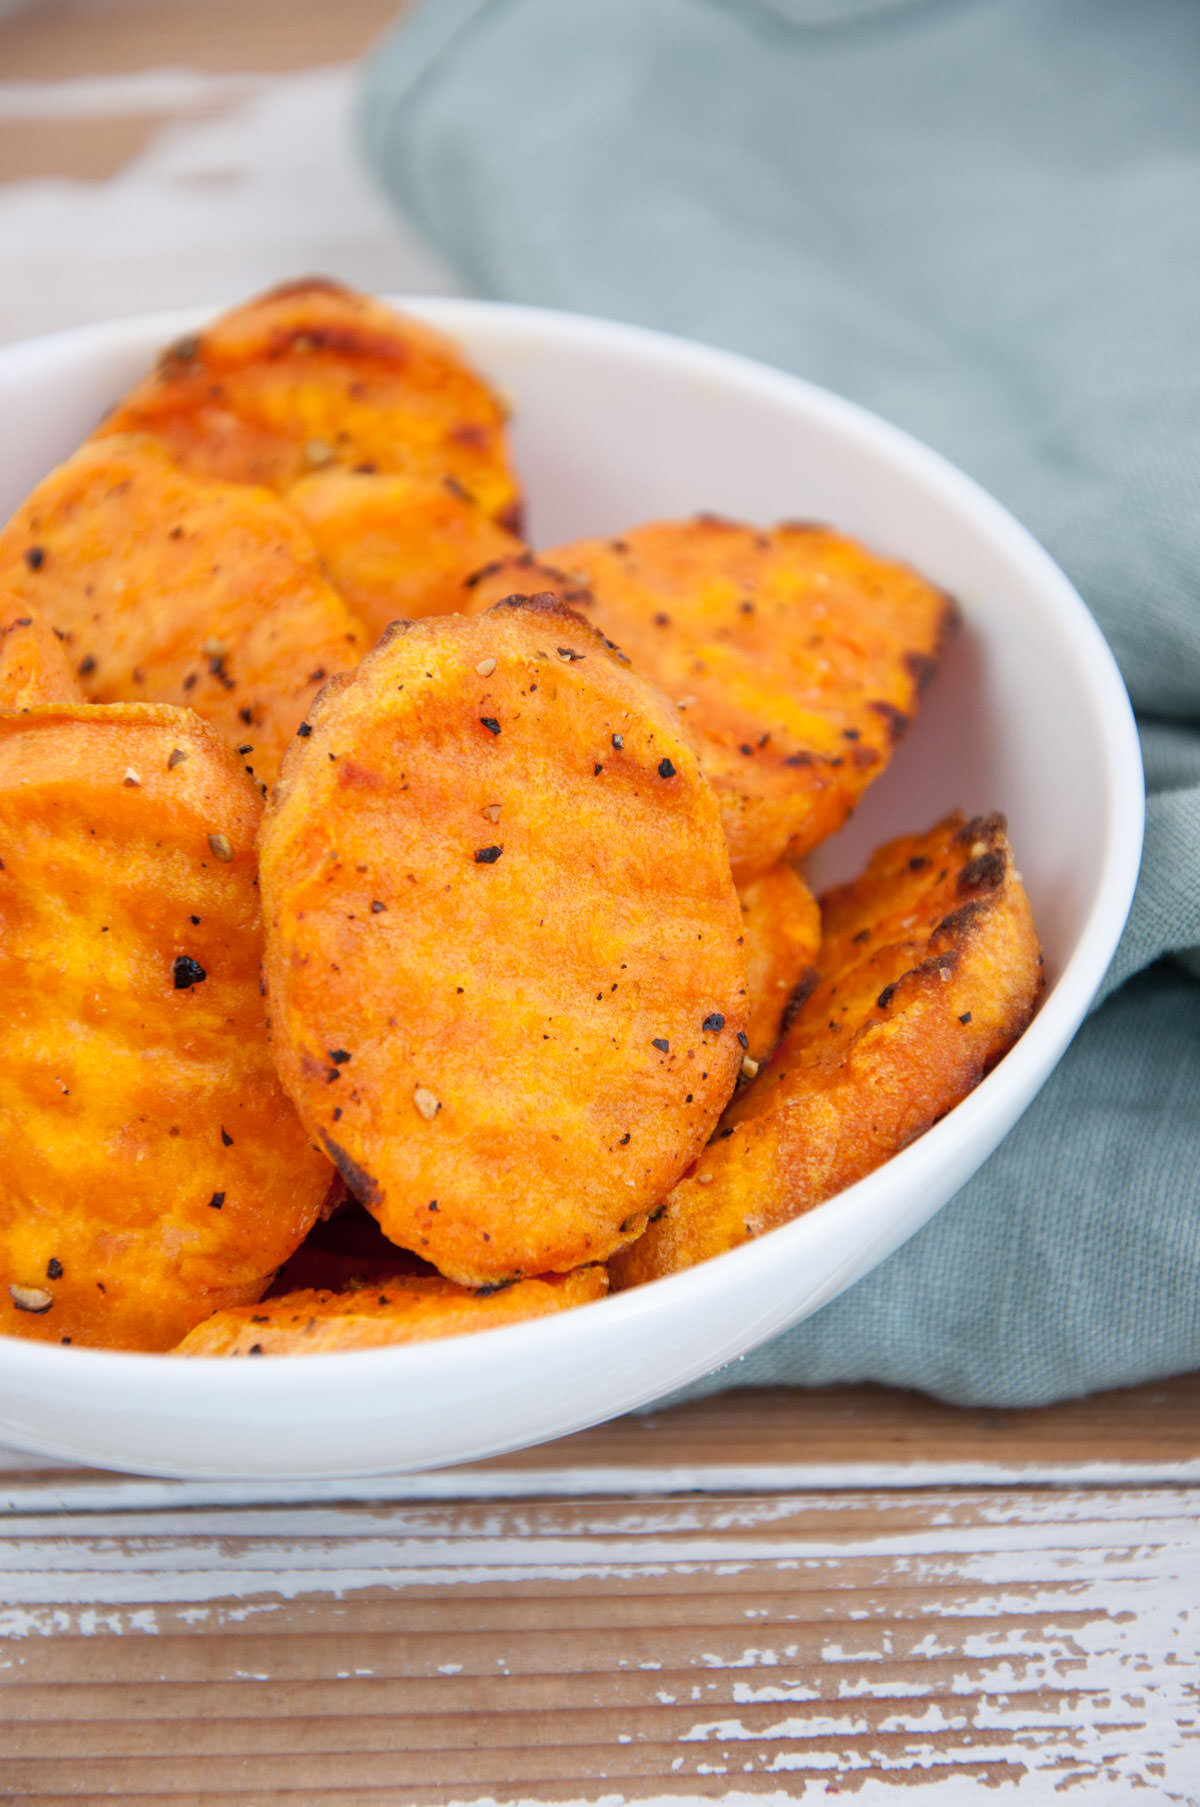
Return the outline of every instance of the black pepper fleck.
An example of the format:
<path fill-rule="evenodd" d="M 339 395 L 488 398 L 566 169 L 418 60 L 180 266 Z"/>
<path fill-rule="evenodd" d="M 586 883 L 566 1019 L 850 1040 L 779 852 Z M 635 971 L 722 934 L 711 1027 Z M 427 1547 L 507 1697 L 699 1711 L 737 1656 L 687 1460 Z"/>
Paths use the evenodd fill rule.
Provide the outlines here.
<path fill-rule="evenodd" d="M 714 1012 L 705 1018 L 702 1025 L 703 1031 L 718 1032 L 725 1026 L 725 1019 L 722 1014 Z"/>
<path fill-rule="evenodd" d="M 676 769 L 669 758 L 663 758 L 659 763 L 657 770 L 660 777 L 664 779 L 669 779 L 675 775 Z"/>
<path fill-rule="evenodd" d="M 209 1207 L 218 1210 L 222 1208 L 226 1197 L 226 1193 L 222 1191 L 215 1191 L 208 1202 Z"/>
<path fill-rule="evenodd" d="M 501 856 L 503 849 L 501 845 L 493 845 L 476 849 L 473 856 L 475 863 L 488 864 L 495 864 Z"/>
<path fill-rule="evenodd" d="M 207 979 L 207 972 L 192 956 L 180 955 L 175 958 L 173 965 L 173 982 L 175 990 L 189 988 Z"/>
<path fill-rule="evenodd" d="M 652 1042 L 652 1046 L 664 1053 L 668 1053 L 670 1049 L 669 1039 L 661 1038 L 653 1038 Z"/>
<path fill-rule="evenodd" d="M 500 723 L 495 717 L 480 717 L 481 723 L 489 732 L 495 736 L 499 735 L 501 731 Z"/>

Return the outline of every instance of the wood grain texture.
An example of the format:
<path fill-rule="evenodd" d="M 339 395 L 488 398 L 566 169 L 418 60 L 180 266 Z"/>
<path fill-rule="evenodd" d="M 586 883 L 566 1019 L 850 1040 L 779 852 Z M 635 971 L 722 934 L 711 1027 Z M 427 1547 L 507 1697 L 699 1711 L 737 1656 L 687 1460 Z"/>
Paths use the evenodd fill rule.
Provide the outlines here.
<path fill-rule="evenodd" d="M 10 1800 L 103 1799 L 418 1803 L 801 1794 L 808 1784 L 874 1799 L 901 1782 L 953 1779 L 960 1790 L 1008 1785 L 1030 1800 L 1069 1780 L 1077 1789 L 1152 1788 L 1154 1800 L 1187 1802 L 1200 1768 L 1196 1673 L 1200 1658 L 1200 1488 L 919 1489 L 721 1498 L 442 1503 L 11 1518 L 4 1543 L 0 1788 Z"/>
<path fill-rule="evenodd" d="M 179 1482 L 106 1474 L 0 1448 L 0 1511 L 142 1509 L 218 1503 L 364 1499 L 499 1498 L 545 1493 L 635 1495 L 652 1492 L 804 1489 L 1064 1481 L 1141 1484 L 1163 1481 L 1200 1484 L 1200 1375 L 1189 1375 L 1045 1408 L 1011 1411 L 951 1407 L 923 1396 L 880 1387 L 733 1390 L 691 1403 L 624 1417 L 573 1436 L 464 1467 L 351 1482 Z"/>

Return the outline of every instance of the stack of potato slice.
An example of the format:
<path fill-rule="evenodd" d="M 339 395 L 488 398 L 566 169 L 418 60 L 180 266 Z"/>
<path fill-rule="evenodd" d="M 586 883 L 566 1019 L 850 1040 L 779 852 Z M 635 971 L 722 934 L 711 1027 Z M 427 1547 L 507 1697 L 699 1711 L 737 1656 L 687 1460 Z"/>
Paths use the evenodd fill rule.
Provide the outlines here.
<path fill-rule="evenodd" d="M 13 1046 L 0 1077 L 0 1331 L 58 1342 L 217 1355 L 363 1348 L 483 1329 L 579 1305 L 707 1258 L 817 1205 L 903 1147 L 963 1097 L 1020 1033 L 1038 1002 L 1041 955 L 1000 817 L 949 820 L 879 851 L 859 880 L 817 902 L 798 862 L 843 823 L 911 723 L 957 622 L 954 604 L 921 576 L 826 527 L 745 525 L 705 515 L 535 552 L 520 540 L 521 487 L 508 455 L 502 402 L 450 341 L 373 300 L 316 280 L 273 291 L 175 346 L 0 532 L 0 974 Z"/>

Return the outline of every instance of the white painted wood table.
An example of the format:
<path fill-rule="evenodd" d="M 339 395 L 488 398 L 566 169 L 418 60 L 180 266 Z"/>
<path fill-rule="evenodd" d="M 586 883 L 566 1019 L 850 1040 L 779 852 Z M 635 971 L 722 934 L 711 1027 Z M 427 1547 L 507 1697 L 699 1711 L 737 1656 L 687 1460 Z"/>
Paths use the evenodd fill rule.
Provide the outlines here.
<path fill-rule="evenodd" d="M 311 1489 L 141 1481 L 0 1456 L 0 1806 L 129 1800 L 145 1807 L 383 1807 L 391 1803 L 824 1799 L 840 1794 L 893 1807 L 905 1787 L 935 1801 L 1200 1802 L 1200 1376 L 1039 1412 L 969 1413 L 870 1388 L 811 1393 L 740 1393 L 608 1426 L 530 1453 L 437 1475 Z M 392 13 L 391 0 L 40 0 L 14 11 L 0 0 L 0 339 L 155 306 L 241 296 L 273 280 L 317 268 L 391 291 L 453 288 L 449 273 L 387 209 L 354 158 L 349 120 L 353 60 Z"/>
<path fill-rule="evenodd" d="M 874 1389 L 734 1394 L 614 1424 L 526 1454 L 435 1475 L 316 1488 L 139 1481 L 25 1464 L 0 1474 L 7 1523 L 0 1530 L 0 1800 L 42 1804 L 115 1798 L 175 1806 L 320 1807 L 359 1803 L 821 1799 L 844 1792 L 869 1807 L 916 1783 L 940 1801 L 1200 1801 L 1200 1377 L 1036 1413 L 969 1413 Z"/>

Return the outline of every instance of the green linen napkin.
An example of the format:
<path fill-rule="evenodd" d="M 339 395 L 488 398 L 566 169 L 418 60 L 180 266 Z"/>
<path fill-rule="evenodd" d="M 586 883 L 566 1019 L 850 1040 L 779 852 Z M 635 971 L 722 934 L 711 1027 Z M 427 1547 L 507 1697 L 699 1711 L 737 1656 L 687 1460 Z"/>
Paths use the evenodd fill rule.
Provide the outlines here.
<path fill-rule="evenodd" d="M 1113 645 L 1140 717 L 1149 791 L 1146 853 L 1131 920 L 1096 1008 L 1044 1092 L 979 1175 L 914 1239 L 841 1298 L 703 1386 L 877 1379 L 980 1405 L 1031 1405 L 1200 1366 L 1200 6 L 1190 0 L 425 0 L 379 47 L 366 69 L 363 120 L 367 148 L 387 187 L 479 292 L 644 322 L 756 355 L 857 399 L 931 443 L 981 481 L 1036 533 L 1078 585 Z"/>

